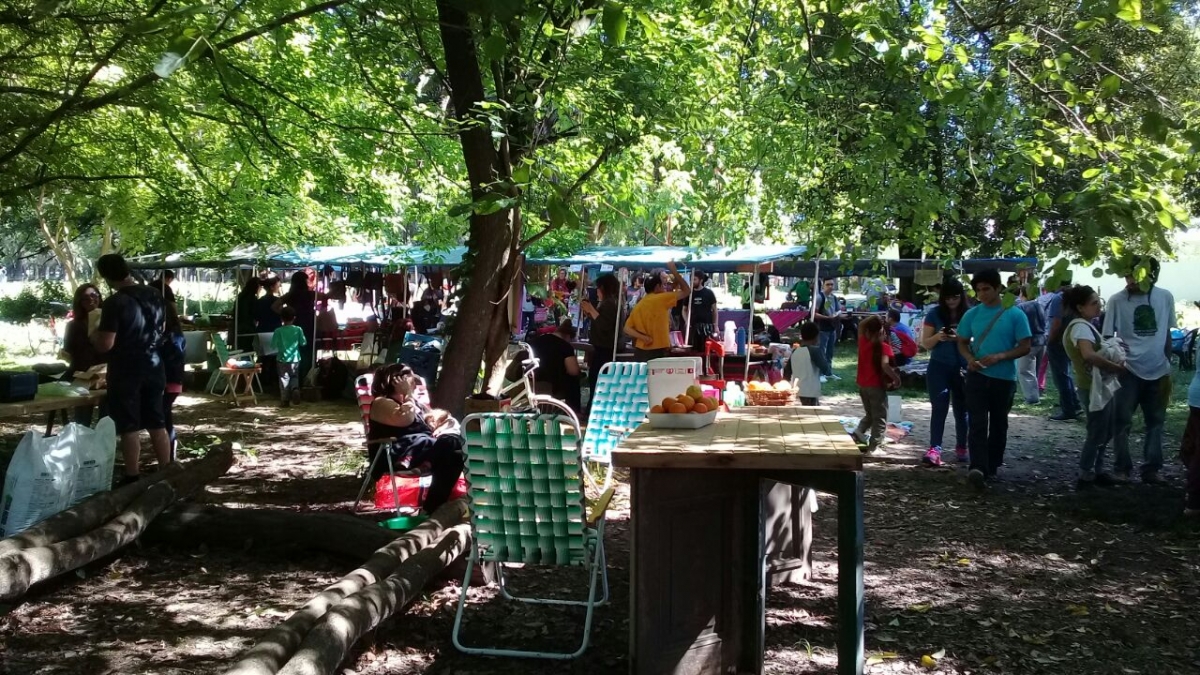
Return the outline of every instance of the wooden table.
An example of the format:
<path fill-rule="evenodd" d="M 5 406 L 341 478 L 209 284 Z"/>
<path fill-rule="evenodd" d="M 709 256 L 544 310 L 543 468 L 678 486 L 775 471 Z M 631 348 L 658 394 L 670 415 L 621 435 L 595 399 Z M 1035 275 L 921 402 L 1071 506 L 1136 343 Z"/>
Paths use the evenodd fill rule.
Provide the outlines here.
<path fill-rule="evenodd" d="M 106 390 L 94 390 L 87 396 L 44 396 L 40 394 L 31 400 L 21 402 L 5 403 L 0 403 L 0 418 L 8 418 L 21 417 L 42 413 L 47 413 L 47 425 L 45 435 L 50 436 L 53 431 L 55 416 L 59 411 L 63 412 L 65 421 L 66 411 L 79 407 L 99 405 L 106 396 Z"/>
<path fill-rule="evenodd" d="M 250 399 L 254 405 L 258 405 L 254 387 L 254 379 L 262 370 L 261 366 L 256 366 L 249 368 L 236 368 L 222 367 L 218 371 L 228 379 L 227 393 L 231 402 L 235 407 L 239 407 L 243 399 Z"/>
<path fill-rule="evenodd" d="M 763 672 L 766 580 L 770 543 L 779 524 L 788 522 L 801 504 L 777 498 L 781 486 L 805 486 L 838 495 L 838 636 L 839 675 L 860 675 L 863 671 L 863 510 L 862 455 L 836 418 L 827 411 L 797 407 L 758 407 L 722 414 L 714 424 L 698 430 L 663 430 L 643 424 L 613 454 L 613 464 L 632 469 L 631 672 L 640 675 L 666 673 L 685 675 Z"/>

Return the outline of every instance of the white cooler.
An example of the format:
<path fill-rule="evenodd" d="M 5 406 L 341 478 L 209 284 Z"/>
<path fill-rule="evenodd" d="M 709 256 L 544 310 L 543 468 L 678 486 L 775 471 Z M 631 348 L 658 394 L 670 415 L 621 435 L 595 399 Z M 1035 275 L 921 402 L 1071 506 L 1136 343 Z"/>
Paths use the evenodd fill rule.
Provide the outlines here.
<path fill-rule="evenodd" d="M 648 395 L 651 406 L 657 405 L 665 398 L 674 398 L 684 393 L 689 386 L 698 384 L 698 378 L 702 373 L 702 359 L 698 357 L 671 357 L 652 360 L 648 362 Z"/>

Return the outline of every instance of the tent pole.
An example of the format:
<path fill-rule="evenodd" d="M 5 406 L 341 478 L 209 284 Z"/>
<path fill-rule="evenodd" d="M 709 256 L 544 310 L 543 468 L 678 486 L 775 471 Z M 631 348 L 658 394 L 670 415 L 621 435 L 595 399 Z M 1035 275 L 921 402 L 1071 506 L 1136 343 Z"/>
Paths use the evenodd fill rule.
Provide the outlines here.
<path fill-rule="evenodd" d="M 616 361 L 618 350 L 618 346 L 621 340 L 621 310 L 625 296 L 626 286 L 625 281 L 618 276 L 619 282 L 619 293 L 616 299 L 617 306 L 616 317 L 616 324 L 614 328 L 614 341 L 613 345 L 612 362 Z"/>
<path fill-rule="evenodd" d="M 750 310 L 746 335 L 745 351 L 744 358 L 744 374 L 743 383 L 749 382 L 750 355 L 750 346 L 753 335 L 752 331 L 754 314 L 756 285 L 759 265 L 755 263 L 753 268 L 753 272 L 750 283 L 750 289 L 749 302 Z"/>
<path fill-rule="evenodd" d="M 689 345 L 691 336 L 690 330 L 692 315 L 692 305 L 694 289 L 694 280 L 698 270 L 691 269 L 687 282 L 689 285 L 689 294 L 686 301 L 685 310 L 685 329 L 682 337 L 684 346 L 688 346 L 694 349 L 698 347 L 702 349 L 703 345 Z"/>

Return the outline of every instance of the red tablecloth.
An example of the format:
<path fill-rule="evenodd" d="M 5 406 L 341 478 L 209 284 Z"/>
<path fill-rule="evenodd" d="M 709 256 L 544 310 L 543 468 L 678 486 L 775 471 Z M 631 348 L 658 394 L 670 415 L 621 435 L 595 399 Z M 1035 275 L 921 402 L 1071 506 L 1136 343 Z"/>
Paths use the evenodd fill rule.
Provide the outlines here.
<path fill-rule="evenodd" d="M 766 312 L 775 328 L 781 331 L 785 330 L 802 320 L 808 315 L 807 310 L 775 310 Z"/>

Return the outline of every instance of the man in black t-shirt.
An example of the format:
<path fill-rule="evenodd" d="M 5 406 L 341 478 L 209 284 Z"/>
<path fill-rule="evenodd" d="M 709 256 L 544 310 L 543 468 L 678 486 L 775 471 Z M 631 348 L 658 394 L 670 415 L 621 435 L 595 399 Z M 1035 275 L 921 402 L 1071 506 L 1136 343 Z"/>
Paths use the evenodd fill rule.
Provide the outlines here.
<path fill-rule="evenodd" d="M 124 483 L 136 481 L 139 476 L 140 430 L 147 429 L 160 468 L 171 462 L 169 437 L 165 427 L 164 408 L 165 374 L 160 354 L 165 338 L 165 306 L 163 296 L 155 287 L 139 285 L 132 279 L 127 263 L 119 254 L 107 254 L 97 261 L 96 269 L 114 291 L 102 304 L 100 322 L 93 339 L 98 352 L 107 354 L 107 398 L 109 413 L 119 434 L 125 465 Z"/>
<path fill-rule="evenodd" d="M 546 393 L 564 402 L 579 415 L 581 407 L 580 376 L 581 371 L 572 342 L 575 338 L 576 332 L 570 321 L 565 321 L 552 333 L 541 335 L 530 341 L 530 346 L 539 363 L 538 367 L 534 374 L 535 383 L 540 393 Z"/>
<path fill-rule="evenodd" d="M 692 283 L 693 291 L 690 298 L 690 330 L 689 343 L 693 350 L 703 350 L 707 339 L 715 336 L 719 329 L 719 321 L 716 295 L 712 290 L 706 286 L 709 276 L 703 272 L 695 271 L 692 277 Z"/>

